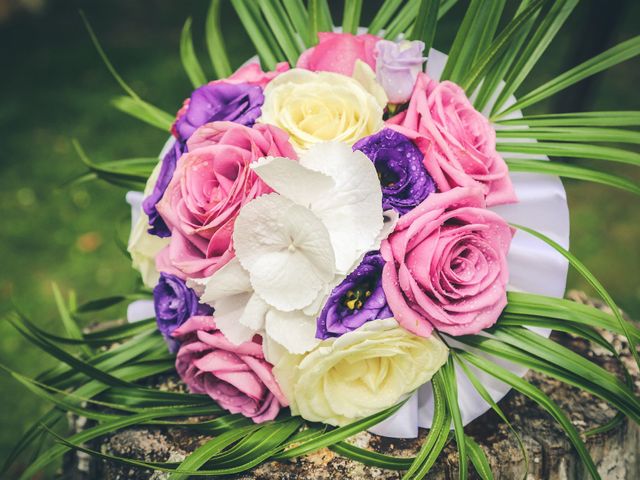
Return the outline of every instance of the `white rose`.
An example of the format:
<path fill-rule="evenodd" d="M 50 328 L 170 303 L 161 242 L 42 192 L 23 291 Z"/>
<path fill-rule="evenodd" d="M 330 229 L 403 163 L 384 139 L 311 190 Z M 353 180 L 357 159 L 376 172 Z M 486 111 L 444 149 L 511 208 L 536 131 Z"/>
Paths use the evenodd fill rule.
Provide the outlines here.
<path fill-rule="evenodd" d="M 352 146 L 359 139 L 377 132 L 383 127 L 383 104 L 356 79 L 340 74 L 328 72 L 315 72 L 299 69 L 293 69 L 279 75 L 267 85 L 264 92 L 265 98 L 260 122 L 278 126 L 289 134 L 291 143 L 299 150 L 305 150 L 315 143 L 333 141 L 342 142 Z"/>
<path fill-rule="evenodd" d="M 132 264 L 133 268 L 139 271 L 145 286 L 152 288 L 158 283 L 159 278 L 159 274 L 156 268 L 155 257 L 169 242 L 169 238 L 162 238 L 148 233 L 149 225 L 148 223 L 149 219 L 143 210 L 141 204 L 141 197 L 134 200 L 128 195 L 127 199 L 132 206 L 132 218 L 135 220 L 137 214 L 137 219 L 132 227 L 128 243 L 127 249 L 132 259 Z M 143 198 L 147 197 L 153 189 L 158 178 L 162 162 L 161 160 L 156 166 L 148 180 L 144 191 Z M 134 216 L 134 208 L 137 212 Z"/>
<path fill-rule="evenodd" d="M 448 348 L 435 335 L 427 338 L 416 336 L 399 326 L 392 318 L 368 322 L 358 329 L 338 337 L 323 341 L 313 350 L 305 355 L 283 354 L 273 371 L 278 382 L 290 403 L 292 413 L 301 415 L 304 419 L 336 425 L 344 425 L 376 413 L 394 405 L 430 379 L 448 359 Z"/>

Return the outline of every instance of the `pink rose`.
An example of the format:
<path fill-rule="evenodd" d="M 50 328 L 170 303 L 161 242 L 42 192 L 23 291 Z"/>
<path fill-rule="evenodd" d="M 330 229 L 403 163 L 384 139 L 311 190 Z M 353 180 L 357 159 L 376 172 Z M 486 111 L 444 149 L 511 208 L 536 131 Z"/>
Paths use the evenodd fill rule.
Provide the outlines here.
<path fill-rule="evenodd" d="M 429 336 L 433 328 L 451 335 L 475 334 L 495 323 L 506 304 L 506 287 L 509 275 L 506 257 L 510 244 L 512 233 L 507 223 L 497 214 L 485 208 L 485 200 L 480 188 L 464 188 L 458 187 L 443 193 L 433 193 L 416 208 L 400 218 L 394 232 L 382 243 L 381 252 L 385 262 L 382 284 L 389 305 L 396 319 L 404 328 L 420 336 Z"/>
<path fill-rule="evenodd" d="M 236 346 L 228 341 L 216 327 L 214 318 L 207 316 L 193 316 L 171 334 L 182 343 L 176 356 L 176 369 L 182 379 L 187 385 L 192 393 L 207 394 L 223 408 L 232 413 L 239 413 L 250 418 L 256 423 L 261 423 L 275 418 L 281 408 L 289 404 L 281 391 L 272 373 L 272 365 L 265 361 L 260 337 L 256 336 L 253 340 Z"/>
<path fill-rule="evenodd" d="M 370 34 L 357 35 L 342 33 L 318 32 L 319 43 L 301 54 L 297 63 L 297 67 L 313 71 L 326 71 L 351 76 L 357 59 L 366 62 L 375 72 L 375 61 L 374 48 L 380 38 Z"/>
<path fill-rule="evenodd" d="M 157 209 L 171 231 L 170 243 L 156 258 L 157 267 L 159 271 L 185 277 L 199 278 L 210 276 L 234 256 L 231 241 L 234 222 L 241 207 L 256 197 L 271 191 L 248 166 L 262 156 L 282 156 L 297 159 L 286 133 L 274 126 L 260 124 L 251 128 L 232 122 L 212 122 L 204 125 L 196 130 L 187 142 L 188 152 L 180 157 L 174 174 L 163 197 L 157 205 Z"/>
<path fill-rule="evenodd" d="M 209 83 L 214 84 L 218 82 L 233 83 L 245 83 L 259 86 L 264 89 L 265 86 L 279 74 L 289 70 L 289 66 L 287 62 L 281 62 L 276 65 L 276 69 L 274 71 L 264 72 L 258 61 L 248 63 L 242 66 L 226 79 L 217 80 Z"/>
<path fill-rule="evenodd" d="M 408 109 L 388 120 L 390 126 L 396 125 L 397 130 L 415 140 L 425 155 L 424 164 L 430 175 L 434 178 L 439 191 L 446 191 L 459 186 L 481 186 L 488 206 L 513 202 L 517 201 L 510 179 L 507 165 L 497 152 L 495 131 L 487 119 L 473 107 L 462 89 L 454 83 L 446 81 L 440 83 L 421 73 L 418 78 L 411 97 Z"/>

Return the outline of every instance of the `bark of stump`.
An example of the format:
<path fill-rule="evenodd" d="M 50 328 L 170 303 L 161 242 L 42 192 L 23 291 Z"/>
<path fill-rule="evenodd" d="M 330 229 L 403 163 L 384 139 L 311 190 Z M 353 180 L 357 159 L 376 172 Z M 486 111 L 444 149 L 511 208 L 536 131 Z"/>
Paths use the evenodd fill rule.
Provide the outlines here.
<path fill-rule="evenodd" d="M 589 475 L 561 429 L 551 417 L 534 403 L 517 392 L 511 391 L 499 404 L 524 442 L 529 460 L 529 474 L 526 479 L 587 479 Z M 326 448 L 306 456 L 284 462 L 268 462 L 242 474 L 220 478 L 243 480 L 301 479 L 401 479 L 402 472 L 370 467 L 340 456 Z M 210 437 L 179 429 L 138 427 L 123 430 L 95 442 L 91 446 L 105 453 L 149 461 L 178 462 Z M 634 480 L 640 478 L 640 427 L 626 419 L 609 432 L 588 437 L 586 443 L 603 480 Z M 525 471 L 524 458 L 513 435 L 493 411 L 489 411 L 466 427 L 466 432 L 474 438 L 487 454 L 495 479 L 522 479 Z M 530 371 L 525 377 L 556 401 L 580 432 L 604 425 L 617 413 L 608 405 L 592 395 Z M 163 479 L 169 475 L 97 459 L 88 458 L 87 454 L 71 452 L 65 459 L 66 479 Z M 364 432 L 348 440 L 359 446 L 395 456 L 413 456 L 419 451 L 427 431 L 421 429 L 419 439 L 401 440 L 381 437 Z M 553 338 L 611 371 L 616 371 L 616 362 L 609 352 L 567 335 L 554 332 Z M 448 445 L 428 475 L 430 479 L 452 479 L 458 476 L 458 459 L 454 447 Z M 622 358 L 635 380 L 636 392 L 640 384 L 637 368 L 630 355 Z M 578 293 L 572 293 L 572 298 L 583 303 L 589 303 L 606 310 L 602 304 Z M 626 340 L 604 333 L 619 350 L 628 351 Z M 165 377 L 160 388 L 180 389 L 178 379 Z M 470 465 L 471 479 L 475 475 Z"/>

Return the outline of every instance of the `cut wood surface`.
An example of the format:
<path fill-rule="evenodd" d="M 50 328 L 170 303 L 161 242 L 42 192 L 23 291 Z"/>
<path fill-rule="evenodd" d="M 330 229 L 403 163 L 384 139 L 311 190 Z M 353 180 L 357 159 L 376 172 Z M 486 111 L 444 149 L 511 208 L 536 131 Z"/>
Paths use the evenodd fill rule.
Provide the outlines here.
<path fill-rule="evenodd" d="M 511 391 L 499 404 L 523 440 L 529 460 L 528 479 L 577 479 L 590 478 L 563 432 L 551 417 L 534 403 L 517 392 Z M 290 479 L 401 479 L 402 472 L 370 467 L 341 456 L 326 448 L 312 454 L 285 462 L 269 462 L 243 474 L 223 478 L 255 480 Z M 149 461 L 179 462 L 210 437 L 179 429 L 138 427 L 123 430 L 95 442 L 92 447 L 106 453 Z M 604 480 L 640 480 L 640 427 L 625 419 L 610 431 L 585 437 L 585 442 Z M 525 474 L 525 462 L 515 437 L 497 415 L 490 411 L 467 426 L 466 430 L 486 452 L 496 479 L 523 479 Z M 580 432 L 602 426 L 614 418 L 616 411 L 599 399 L 583 391 L 530 371 L 525 378 L 543 390 L 563 409 Z M 140 469 L 121 464 L 89 458 L 86 454 L 71 452 L 65 460 L 66 479 L 165 479 L 168 474 Z M 414 456 L 419 450 L 428 430 L 421 430 L 419 439 L 397 440 L 363 432 L 351 438 L 349 442 L 390 455 L 405 457 Z M 619 368 L 614 357 L 605 350 L 564 334 L 553 333 L 552 338 L 610 370 L 619 373 Z M 458 458 L 454 445 L 448 445 L 426 478 L 441 479 L 458 478 Z M 636 382 L 636 392 L 640 385 L 638 371 L 630 355 L 622 357 Z M 604 332 L 605 336 L 621 351 L 629 353 L 626 340 Z M 601 303 L 590 299 L 578 292 L 571 292 L 571 299 L 606 309 Z M 183 388 L 178 379 L 165 377 L 159 386 L 173 390 Z"/>

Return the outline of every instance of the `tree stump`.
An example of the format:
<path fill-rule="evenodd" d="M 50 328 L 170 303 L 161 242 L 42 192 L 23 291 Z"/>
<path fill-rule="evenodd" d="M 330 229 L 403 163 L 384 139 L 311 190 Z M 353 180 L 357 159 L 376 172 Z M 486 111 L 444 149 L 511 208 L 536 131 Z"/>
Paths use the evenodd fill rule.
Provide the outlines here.
<path fill-rule="evenodd" d="M 589 475 L 562 430 L 550 416 L 533 402 L 519 393 L 511 391 L 499 404 L 522 439 L 530 462 L 527 479 L 587 479 Z M 310 479 L 400 479 L 404 473 L 362 465 L 325 448 L 309 455 L 288 461 L 265 463 L 245 473 L 224 478 L 241 480 Z M 92 447 L 106 453 L 148 461 L 179 462 L 210 437 L 176 428 L 137 427 L 123 430 L 93 443 Z M 640 427 L 624 418 L 613 430 L 585 437 L 585 442 L 604 480 L 640 479 Z M 512 480 L 524 477 L 526 469 L 524 458 L 515 437 L 491 409 L 464 429 L 486 452 L 495 478 Z M 614 418 L 616 411 L 603 401 L 582 391 L 531 371 L 525 377 L 556 401 L 580 432 L 602 426 Z M 64 463 L 68 479 L 163 479 L 169 475 L 88 457 L 87 454 L 71 452 Z M 428 431 L 421 429 L 419 438 L 404 440 L 386 438 L 363 432 L 347 440 L 361 447 L 396 456 L 413 457 L 419 450 Z M 611 371 L 620 373 L 616 360 L 608 351 L 568 335 L 554 332 L 552 338 Z M 448 445 L 430 472 L 427 478 L 440 479 L 458 478 L 458 457 L 454 446 Z M 629 354 L 622 358 L 639 388 L 639 375 L 633 360 Z M 628 351 L 627 342 L 621 337 L 603 333 L 621 351 Z M 603 309 L 607 307 L 574 291 L 569 297 L 583 303 L 589 303 Z M 174 378 L 165 378 L 163 388 L 176 389 L 180 383 Z"/>

